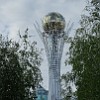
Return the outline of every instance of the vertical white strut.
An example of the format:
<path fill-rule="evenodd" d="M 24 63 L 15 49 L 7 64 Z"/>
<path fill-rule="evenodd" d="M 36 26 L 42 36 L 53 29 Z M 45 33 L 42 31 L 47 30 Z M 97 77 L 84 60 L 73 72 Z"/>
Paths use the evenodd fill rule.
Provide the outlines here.
<path fill-rule="evenodd" d="M 60 68 L 61 58 L 63 50 L 64 40 L 62 36 L 59 36 L 59 34 L 62 34 L 58 32 L 60 31 L 51 31 L 53 32 L 49 32 L 48 36 L 44 35 L 46 36 L 43 36 L 43 40 L 45 47 L 46 52 L 48 60 L 49 68 L 49 98 L 47 99 L 52 100 L 59 100 L 61 99 L 60 96 L 61 98 L 60 94 L 61 90 L 60 79 Z M 61 33 L 64 34 L 64 33 L 65 32 Z"/>
<path fill-rule="evenodd" d="M 66 34 L 64 31 L 54 30 L 50 30 L 46 32 L 41 32 L 40 29 L 35 26 L 35 27 L 41 38 L 44 44 L 47 57 L 48 61 L 49 69 L 49 93 L 48 100 L 61 100 L 61 92 L 60 77 L 60 73 L 61 59 L 63 50 L 64 42 L 64 37 L 67 36 L 68 36 L 69 31 L 70 31 L 73 24 L 68 28 Z"/>

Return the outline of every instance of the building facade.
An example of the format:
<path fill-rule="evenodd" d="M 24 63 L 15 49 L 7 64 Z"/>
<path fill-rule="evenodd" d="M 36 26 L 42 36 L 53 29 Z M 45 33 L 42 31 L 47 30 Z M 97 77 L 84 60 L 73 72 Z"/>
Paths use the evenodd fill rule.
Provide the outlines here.
<path fill-rule="evenodd" d="M 35 100 L 48 100 L 48 91 L 44 89 L 40 84 L 37 89 L 37 99 Z"/>

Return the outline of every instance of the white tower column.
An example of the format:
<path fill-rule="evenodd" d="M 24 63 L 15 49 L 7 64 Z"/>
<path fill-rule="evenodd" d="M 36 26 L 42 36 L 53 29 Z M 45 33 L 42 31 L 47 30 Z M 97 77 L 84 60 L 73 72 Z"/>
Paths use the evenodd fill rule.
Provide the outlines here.
<path fill-rule="evenodd" d="M 61 59 L 63 50 L 64 42 L 64 37 L 66 34 L 64 31 L 65 25 L 65 21 L 64 17 L 61 14 L 53 12 L 51 13 L 50 13 L 44 17 L 42 21 L 44 32 L 41 32 L 39 28 L 36 27 L 36 28 L 38 32 L 39 34 L 40 32 L 40 36 L 44 44 L 45 48 L 45 49 L 47 56 L 49 67 L 49 93 L 48 100 L 61 100 L 61 92 L 60 77 L 60 73 Z"/>
<path fill-rule="evenodd" d="M 48 100 L 61 100 L 61 92 L 60 77 L 60 72 L 61 60 L 63 49 L 64 43 L 64 39 L 63 37 L 65 33 L 60 31 L 50 31 L 49 34 L 50 35 L 46 35 L 46 33 L 42 33 L 45 34 L 45 37 L 44 35 L 42 39 L 45 47 L 45 48 L 48 60 L 49 68 L 49 93 Z"/>
<path fill-rule="evenodd" d="M 60 85 L 60 56 L 57 55 L 59 55 L 58 52 L 59 54 L 58 49 L 59 51 L 58 46 L 58 41 L 59 43 L 57 36 L 56 37 L 55 32 L 52 37 L 52 43 L 51 46 L 52 44 L 51 52 L 50 56 L 51 54 L 51 56 L 49 64 L 49 100 L 60 100 L 60 96 L 61 98 L 60 93 L 61 88 Z"/>

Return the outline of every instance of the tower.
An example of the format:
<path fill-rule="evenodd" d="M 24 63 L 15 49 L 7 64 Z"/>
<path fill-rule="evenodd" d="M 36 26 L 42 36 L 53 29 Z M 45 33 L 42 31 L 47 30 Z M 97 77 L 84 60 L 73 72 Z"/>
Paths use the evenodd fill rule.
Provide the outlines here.
<path fill-rule="evenodd" d="M 40 34 L 40 35 L 45 47 L 45 49 L 47 56 L 49 68 L 49 96 L 48 100 L 61 100 L 61 96 L 60 95 L 61 91 L 60 78 L 60 73 L 61 59 L 63 50 L 64 42 L 64 37 L 66 34 L 64 31 L 65 25 L 65 21 L 64 17 L 60 14 L 55 12 L 53 12 L 48 14 L 43 18 L 42 23 L 42 24 L 44 31 L 45 32 L 41 32 L 38 28 L 37 30 Z"/>

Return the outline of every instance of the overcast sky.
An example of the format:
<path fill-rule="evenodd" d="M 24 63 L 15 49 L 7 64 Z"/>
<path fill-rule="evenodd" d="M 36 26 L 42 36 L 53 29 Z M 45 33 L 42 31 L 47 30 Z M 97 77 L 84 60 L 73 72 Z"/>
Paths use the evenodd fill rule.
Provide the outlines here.
<path fill-rule="evenodd" d="M 85 6 L 86 4 L 86 0 L 0 0 L 0 33 L 6 34 L 5 33 L 9 32 L 9 37 L 15 39 L 16 39 L 16 34 L 17 34 L 19 29 L 23 32 L 28 26 L 30 34 L 33 34 L 34 38 L 38 43 L 38 47 L 40 48 L 44 48 L 42 42 L 41 44 L 41 40 L 38 35 L 39 34 L 35 31 L 34 24 L 37 20 L 41 27 L 41 20 L 43 17 L 44 16 L 50 12 L 57 12 L 61 13 L 64 17 L 66 21 L 67 24 L 69 21 L 74 22 L 74 27 L 71 32 L 70 34 L 72 35 L 74 32 L 75 28 L 77 28 L 79 19 L 80 19 L 81 15 L 84 11 Z M 48 67 L 46 57 L 44 51 L 42 55 L 42 56 L 44 59 L 43 63 L 42 61 L 41 69 L 44 81 L 43 80 L 43 85 L 47 90 L 48 88 Z M 70 66 L 66 67 L 65 68 L 64 62 L 65 56 L 64 56 L 66 52 L 66 48 L 68 48 L 68 46 L 65 46 L 62 60 L 61 73 L 65 73 L 65 72 L 70 70 L 71 68 Z"/>

